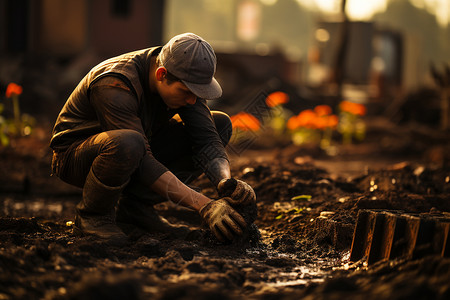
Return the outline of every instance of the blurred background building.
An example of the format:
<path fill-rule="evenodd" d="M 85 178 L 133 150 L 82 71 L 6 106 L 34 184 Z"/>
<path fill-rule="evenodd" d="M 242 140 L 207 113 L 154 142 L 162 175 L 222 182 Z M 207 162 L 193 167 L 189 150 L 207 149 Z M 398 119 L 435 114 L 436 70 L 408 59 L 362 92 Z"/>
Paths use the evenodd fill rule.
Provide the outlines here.
<path fill-rule="evenodd" d="M 25 109 L 38 113 L 56 114 L 76 84 L 92 66 L 106 58 L 123 53 L 165 43 L 174 35 L 184 32 L 194 32 L 209 40 L 218 55 L 217 77 L 224 89 L 222 101 L 211 104 L 232 114 L 242 109 L 250 102 L 275 90 L 282 90 L 289 94 L 291 109 L 298 110 L 310 105 L 324 102 L 332 105 L 344 98 L 368 104 L 374 113 L 390 111 L 394 113 L 413 93 L 437 87 L 429 66 L 436 66 L 441 73 L 450 62 L 450 0 L 189 0 L 0 0 L 0 92 L 12 81 L 24 86 L 23 101 L 27 104 Z M 437 98 L 437 94 L 430 92 L 427 96 Z"/>

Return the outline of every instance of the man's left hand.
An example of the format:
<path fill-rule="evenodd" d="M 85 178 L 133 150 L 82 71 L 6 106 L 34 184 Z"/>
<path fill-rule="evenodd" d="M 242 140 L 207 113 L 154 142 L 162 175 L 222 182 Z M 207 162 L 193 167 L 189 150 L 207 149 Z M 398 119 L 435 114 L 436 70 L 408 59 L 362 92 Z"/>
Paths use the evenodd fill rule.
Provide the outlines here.
<path fill-rule="evenodd" d="M 230 197 L 226 200 L 232 205 L 248 205 L 256 202 L 256 195 L 252 187 L 245 182 L 234 178 L 228 179 L 222 179 L 219 183 L 217 187 L 218 192 L 220 197 Z"/>

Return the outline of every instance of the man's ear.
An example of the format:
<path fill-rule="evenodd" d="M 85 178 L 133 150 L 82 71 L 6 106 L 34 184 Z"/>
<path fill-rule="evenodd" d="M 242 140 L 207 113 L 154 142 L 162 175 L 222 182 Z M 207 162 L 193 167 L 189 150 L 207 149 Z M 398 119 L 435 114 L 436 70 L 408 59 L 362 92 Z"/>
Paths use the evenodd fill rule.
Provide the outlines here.
<path fill-rule="evenodd" d="M 165 76 L 167 72 L 166 68 L 164 67 L 158 67 L 156 71 L 156 80 L 158 81 L 162 81 Z"/>

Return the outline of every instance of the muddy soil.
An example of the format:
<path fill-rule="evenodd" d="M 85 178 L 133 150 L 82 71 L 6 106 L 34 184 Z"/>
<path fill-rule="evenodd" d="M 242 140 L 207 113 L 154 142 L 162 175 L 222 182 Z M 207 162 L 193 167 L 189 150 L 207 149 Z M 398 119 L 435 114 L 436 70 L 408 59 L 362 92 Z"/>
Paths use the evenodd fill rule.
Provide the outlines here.
<path fill-rule="evenodd" d="M 129 245 L 121 247 L 107 246 L 91 237 L 82 235 L 73 227 L 74 209 L 82 192 L 50 176 L 50 152 L 48 148 L 48 128 L 37 128 L 31 138 L 15 139 L 9 148 L 0 148 L 0 299 L 280 299 L 339 299 L 350 297 L 354 299 L 450 299 L 450 258 L 427 256 L 409 260 L 401 258 L 368 266 L 360 262 L 350 262 L 349 257 L 357 215 L 360 209 L 386 209 L 410 212 L 450 212 L 450 140 L 448 135 L 416 126 L 401 128 L 378 121 L 371 123 L 365 142 L 343 146 L 337 143 L 332 155 L 313 145 L 295 146 L 285 139 L 263 138 L 241 150 L 231 149 L 233 174 L 252 185 L 257 195 L 258 216 L 246 237 L 231 244 L 220 244 L 203 228 L 199 217 L 196 213 L 169 203 L 158 204 L 157 210 L 171 222 L 190 225 L 193 231 L 186 239 L 177 239 L 163 233 L 149 234 L 138 230 L 131 233 Z M 209 197 L 217 197 L 215 190 L 203 176 L 194 183 Z"/>

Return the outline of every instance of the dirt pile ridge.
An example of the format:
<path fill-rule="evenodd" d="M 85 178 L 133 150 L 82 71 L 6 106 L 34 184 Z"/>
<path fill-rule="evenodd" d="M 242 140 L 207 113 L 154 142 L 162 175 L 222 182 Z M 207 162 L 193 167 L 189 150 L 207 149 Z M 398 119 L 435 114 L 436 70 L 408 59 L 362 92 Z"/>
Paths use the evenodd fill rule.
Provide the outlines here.
<path fill-rule="evenodd" d="M 147 234 L 136 230 L 131 236 L 129 244 L 123 247 L 106 246 L 89 236 L 83 236 L 73 227 L 74 209 L 81 196 L 80 191 L 64 184 L 49 175 L 50 155 L 45 138 L 18 141 L 15 148 L 1 149 L 0 167 L 2 179 L 0 186 L 0 299 L 224 299 L 263 299 L 275 297 L 279 299 L 341 299 L 348 296 L 354 299 L 448 299 L 450 295 L 450 259 L 436 256 L 427 256 L 412 260 L 398 259 L 367 266 L 360 262 L 349 262 L 349 255 L 357 214 L 360 209 L 385 209 L 412 212 L 449 212 L 450 166 L 447 160 L 427 160 L 428 154 L 405 158 L 395 148 L 395 155 L 387 156 L 385 147 L 382 156 L 377 156 L 378 150 L 363 144 L 344 149 L 335 157 L 324 156 L 320 150 L 295 147 L 249 149 L 232 158 L 233 174 L 253 186 L 258 197 L 256 221 L 245 238 L 230 245 L 218 244 L 202 226 L 199 216 L 192 211 L 167 203 L 159 204 L 156 209 L 170 221 L 189 225 L 193 230 L 187 239 L 181 240 L 162 234 Z M 217 197 L 216 191 L 203 176 L 193 183 L 210 197 Z M 434 147 L 448 149 L 448 141 Z"/>

